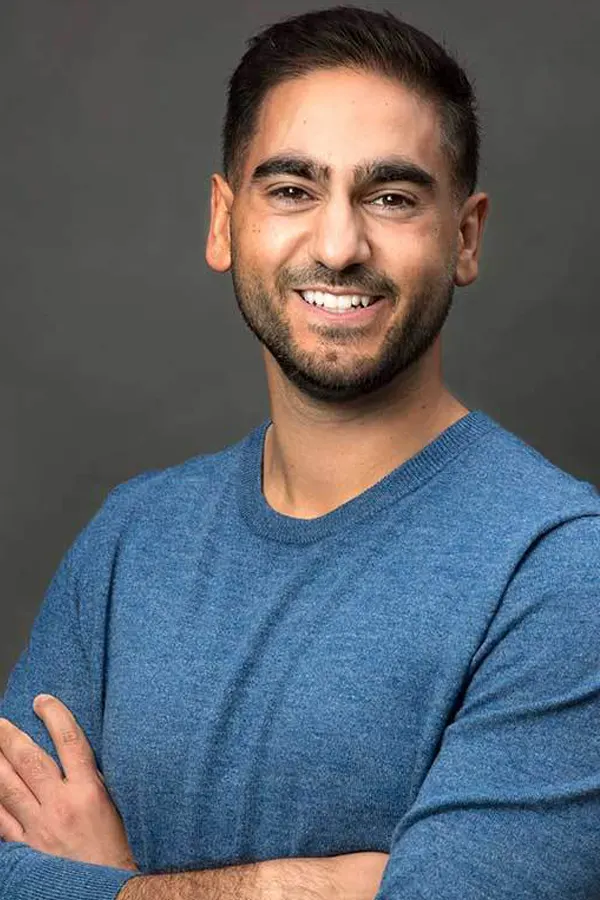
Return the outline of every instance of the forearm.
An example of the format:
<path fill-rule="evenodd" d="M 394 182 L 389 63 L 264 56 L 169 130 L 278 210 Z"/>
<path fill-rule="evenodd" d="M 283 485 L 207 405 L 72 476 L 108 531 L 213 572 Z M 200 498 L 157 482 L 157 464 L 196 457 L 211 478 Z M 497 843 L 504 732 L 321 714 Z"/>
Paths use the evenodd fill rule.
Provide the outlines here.
<path fill-rule="evenodd" d="M 164 875 L 139 876 L 128 881 L 118 894 L 117 900 L 371 900 L 376 894 L 388 855 L 380 853 L 358 853 L 334 857 L 280 859 L 223 868 Z"/>

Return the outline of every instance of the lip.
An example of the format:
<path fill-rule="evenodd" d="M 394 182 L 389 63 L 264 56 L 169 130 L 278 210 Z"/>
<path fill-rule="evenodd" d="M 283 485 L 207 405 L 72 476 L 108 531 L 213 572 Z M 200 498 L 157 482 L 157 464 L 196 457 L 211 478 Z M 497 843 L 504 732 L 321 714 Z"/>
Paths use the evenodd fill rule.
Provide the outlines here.
<path fill-rule="evenodd" d="M 305 313 L 317 320 L 329 323 L 334 323 L 338 325 L 353 324 L 365 324 L 375 318 L 388 306 L 388 298 L 382 297 L 373 304 L 367 307 L 359 307 L 350 311 L 346 311 L 342 313 L 330 312 L 321 307 L 311 304 L 303 299 L 299 293 L 300 288 L 292 291 L 294 302 L 301 306 Z M 362 296 L 373 296 L 367 294 Z"/>

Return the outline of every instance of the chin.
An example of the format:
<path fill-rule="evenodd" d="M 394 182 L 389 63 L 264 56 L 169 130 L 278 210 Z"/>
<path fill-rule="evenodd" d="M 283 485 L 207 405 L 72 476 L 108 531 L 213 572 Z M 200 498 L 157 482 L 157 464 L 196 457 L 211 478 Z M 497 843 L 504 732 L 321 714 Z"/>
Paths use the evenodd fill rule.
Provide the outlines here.
<path fill-rule="evenodd" d="M 354 402 L 370 395 L 390 384 L 399 373 L 396 366 L 379 366 L 374 369 L 364 371 L 361 375 L 357 377 L 356 368 L 350 373 L 330 371 L 327 375 L 324 371 L 316 371 L 285 358 L 276 360 L 286 379 L 303 394 L 315 400 L 337 404 Z"/>

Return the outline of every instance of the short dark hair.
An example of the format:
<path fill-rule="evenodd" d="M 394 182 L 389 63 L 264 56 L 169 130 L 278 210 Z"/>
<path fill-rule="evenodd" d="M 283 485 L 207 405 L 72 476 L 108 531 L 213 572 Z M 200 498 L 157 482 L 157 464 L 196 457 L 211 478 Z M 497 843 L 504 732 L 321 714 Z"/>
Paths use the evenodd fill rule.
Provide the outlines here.
<path fill-rule="evenodd" d="M 462 200 L 475 191 L 478 173 L 480 138 L 474 91 L 466 74 L 461 67 L 443 47 L 425 33 L 399 19 L 389 11 L 375 12 L 352 6 L 337 6 L 328 9 L 313 11 L 277 22 L 248 40 L 248 48 L 229 80 L 227 104 L 222 133 L 222 161 L 225 176 L 235 190 L 240 181 L 246 152 L 253 138 L 261 105 L 269 90 L 281 83 L 319 69 L 347 68 L 372 72 L 396 79 L 434 103 L 440 116 L 443 144 L 451 165 L 454 193 Z"/>

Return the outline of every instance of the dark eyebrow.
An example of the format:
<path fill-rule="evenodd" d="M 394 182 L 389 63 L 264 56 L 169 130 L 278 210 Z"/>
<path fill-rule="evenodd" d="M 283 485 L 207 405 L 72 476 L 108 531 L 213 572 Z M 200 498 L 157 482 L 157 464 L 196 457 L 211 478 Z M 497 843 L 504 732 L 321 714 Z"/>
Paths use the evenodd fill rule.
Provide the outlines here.
<path fill-rule="evenodd" d="M 359 163 L 353 168 L 354 187 L 363 189 L 391 182 L 408 182 L 432 192 L 438 184 L 435 177 L 420 166 L 402 157 L 393 156 Z M 298 155 L 281 154 L 272 157 L 259 164 L 254 170 L 251 177 L 252 184 L 277 175 L 288 175 L 323 184 L 329 181 L 331 174 L 330 166 L 319 163 L 311 158 Z"/>
<path fill-rule="evenodd" d="M 255 183 L 273 176 L 282 175 L 290 175 L 307 180 L 319 182 L 328 182 L 330 175 L 330 166 L 322 165 L 307 157 L 288 155 L 277 155 L 266 160 L 259 164 L 254 170 L 251 177 L 251 183 Z"/>
<path fill-rule="evenodd" d="M 390 157 L 357 164 L 354 169 L 354 187 L 359 188 L 372 187 L 391 182 L 407 182 L 419 187 L 425 188 L 429 192 L 433 192 L 437 186 L 437 181 L 431 173 L 409 160 L 399 157 Z"/>

